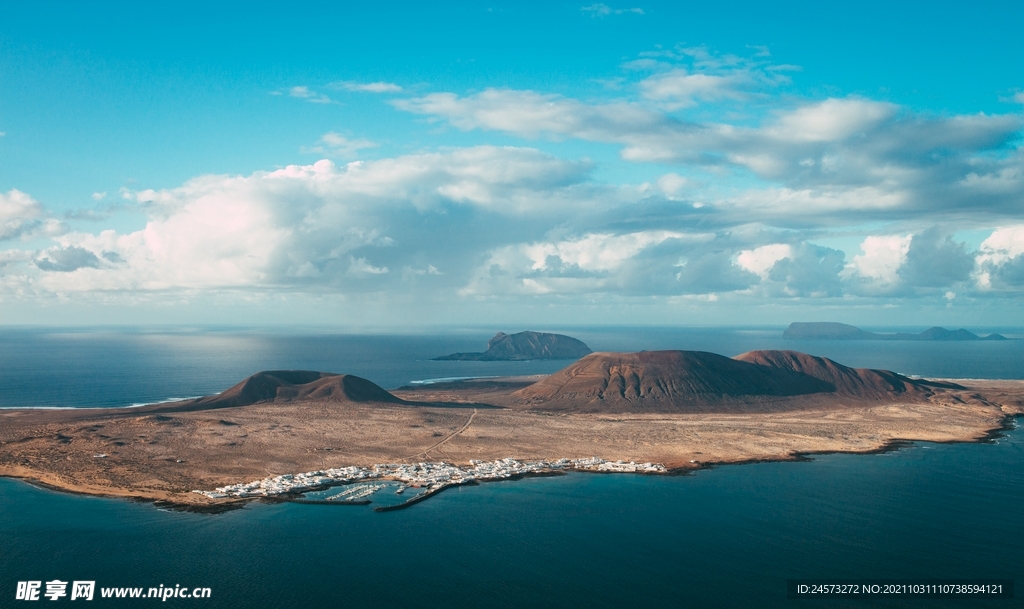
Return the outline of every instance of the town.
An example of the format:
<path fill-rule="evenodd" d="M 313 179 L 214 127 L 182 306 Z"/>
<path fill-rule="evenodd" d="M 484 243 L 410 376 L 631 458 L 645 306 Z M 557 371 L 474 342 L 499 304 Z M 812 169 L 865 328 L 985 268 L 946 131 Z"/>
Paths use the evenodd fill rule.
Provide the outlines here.
<path fill-rule="evenodd" d="M 293 495 L 366 480 L 395 480 L 404 483 L 406 488 L 424 488 L 429 494 L 451 486 L 570 470 L 600 472 L 658 474 L 668 473 L 666 467 L 661 464 L 647 462 L 643 463 L 617 461 L 612 462 L 596 457 L 591 458 L 525 461 L 508 458 L 492 461 L 471 460 L 469 466 L 460 466 L 443 462 L 422 462 L 410 464 L 376 464 L 369 468 L 353 466 L 282 475 L 249 482 L 218 487 L 214 491 L 194 490 L 193 492 L 215 499 L 230 498 L 251 498 Z"/>

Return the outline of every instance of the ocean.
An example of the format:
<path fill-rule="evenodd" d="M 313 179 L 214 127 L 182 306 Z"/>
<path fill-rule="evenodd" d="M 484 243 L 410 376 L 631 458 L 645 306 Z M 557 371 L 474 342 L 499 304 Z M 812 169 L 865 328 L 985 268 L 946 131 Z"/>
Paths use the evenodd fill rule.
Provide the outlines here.
<path fill-rule="evenodd" d="M 146 503 L 71 495 L 0 478 L 0 606 L 13 606 L 17 581 L 95 580 L 98 587 L 209 587 L 210 599 L 168 599 L 168 606 L 235 607 L 973 607 L 1021 607 L 1020 591 L 1014 600 L 787 600 L 787 578 L 994 578 L 1024 580 L 1024 435 L 1013 429 L 992 442 L 973 444 L 916 444 L 896 451 L 869 455 L 818 455 L 812 461 L 724 466 L 684 476 L 570 474 L 451 489 L 406 510 L 378 514 L 367 507 L 253 503 L 238 511 L 209 515 L 160 510 Z M 434 378 L 545 373 L 565 366 L 565 362 L 431 362 L 428 358 L 456 351 L 480 350 L 494 331 L 464 330 L 442 335 L 382 336 L 215 330 L 99 331 L 0 329 L 0 406 L 120 406 L 216 392 L 261 369 L 305 368 L 358 374 L 389 388 Z M 563 328 L 597 350 L 698 349 L 733 355 L 755 348 L 791 348 L 827 356 L 847 365 L 887 368 L 924 377 L 1024 378 L 1024 341 L 953 343 L 782 341 L 780 329 L 645 329 Z M 143 606 L 156 600 L 95 599 L 96 605 Z"/>
<path fill-rule="evenodd" d="M 455 352 L 483 351 L 496 330 L 456 330 L 443 334 L 403 335 L 363 335 L 320 333 L 310 331 L 209 329 L 91 330 L 28 328 L 0 328 L 0 407 L 107 407 L 132 405 L 217 393 L 260 370 L 303 369 L 354 374 L 391 389 L 417 381 L 460 376 L 497 376 L 553 373 L 568 364 L 564 361 L 486 362 L 431 361 L 435 357 Z M 948 378 L 989 378 L 1024 379 L 1024 340 L 964 342 L 842 341 L 795 341 L 782 339 L 782 328 L 547 328 L 579 338 L 596 351 L 626 351 L 676 349 L 709 351 L 729 356 L 755 349 L 793 349 L 828 357 L 848 366 L 882 368 L 906 374 Z"/>

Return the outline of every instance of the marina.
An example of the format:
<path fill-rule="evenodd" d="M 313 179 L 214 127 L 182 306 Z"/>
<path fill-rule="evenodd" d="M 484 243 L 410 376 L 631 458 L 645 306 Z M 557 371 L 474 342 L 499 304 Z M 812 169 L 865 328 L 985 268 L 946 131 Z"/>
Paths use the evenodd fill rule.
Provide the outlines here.
<path fill-rule="evenodd" d="M 663 464 L 646 462 L 642 463 L 606 460 L 596 457 L 552 460 L 520 461 L 510 457 L 493 461 L 471 460 L 467 467 L 444 462 L 423 462 L 408 464 L 377 464 L 367 468 L 354 466 L 275 476 L 249 482 L 222 486 L 212 491 L 196 490 L 192 492 L 214 499 L 284 498 L 303 503 L 370 504 L 368 497 L 390 485 L 382 483 L 354 484 L 361 481 L 396 481 L 402 483 L 394 495 L 400 495 L 410 488 L 424 490 L 401 503 L 377 507 L 375 511 L 387 511 L 404 508 L 420 502 L 449 487 L 530 476 L 550 475 L 568 471 L 581 471 L 615 473 L 663 474 L 669 472 Z M 304 494 L 343 485 L 353 485 L 338 493 L 322 499 L 304 499 Z"/>
<path fill-rule="evenodd" d="M 343 502 L 354 502 L 365 498 L 375 493 L 379 490 L 384 488 L 388 485 L 382 484 L 369 484 L 363 485 L 353 486 L 335 495 L 328 497 L 326 501 Z"/>

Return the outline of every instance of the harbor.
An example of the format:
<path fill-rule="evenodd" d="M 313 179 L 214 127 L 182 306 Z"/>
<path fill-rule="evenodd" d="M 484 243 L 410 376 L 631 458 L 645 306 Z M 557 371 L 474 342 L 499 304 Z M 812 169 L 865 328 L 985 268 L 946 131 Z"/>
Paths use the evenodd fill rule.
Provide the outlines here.
<path fill-rule="evenodd" d="M 371 502 L 370 497 L 395 483 L 401 483 L 393 494 L 402 495 L 407 489 L 417 491 L 404 502 L 378 506 L 374 511 L 389 511 L 409 507 L 451 487 L 530 476 L 551 475 L 572 471 L 619 473 L 664 474 L 668 471 L 664 465 L 650 462 L 639 463 L 632 461 L 609 461 L 596 457 L 570 459 L 522 461 L 510 457 L 493 461 L 471 460 L 466 467 L 444 462 L 422 462 L 406 464 L 377 464 L 370 467 L 351 466 L 275 476 L 249 482 L 218 487 L 212 491 L 196 490 L 192 492 L 214 499 L 239 499 L 260 498 L 318 504 L 365 505 Z M 349 486 L 345 490 L 330 496 L 314 499 L 305 498 L 305 494 L 323 491 L 337 486 Z"/>

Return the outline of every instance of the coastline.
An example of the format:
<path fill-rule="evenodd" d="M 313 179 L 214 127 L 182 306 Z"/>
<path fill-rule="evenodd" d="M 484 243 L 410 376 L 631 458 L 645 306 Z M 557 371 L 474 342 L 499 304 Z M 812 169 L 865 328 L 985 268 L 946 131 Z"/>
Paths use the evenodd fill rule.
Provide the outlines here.
<path fill-rule="evenodd" d="M 548 470 L 522 473 L 503 478 L 483 479 L 457 484 L 448 484 L 436 489 L 430 489 L 399 504 L 373 507 L 375 512 L 384 512 L 405 509 L 456 486 L 476 485 L 505 480 L 518 480 L 530 477 L 547 477 L 564 475 L 568 473 L 595 474 L 626 474 L 652 476 L 681 476 L 722 467 L 761 463 L 813 461 L 815 456 L 834 454 L 867 455 L 894 452 L 923 443 L 946 444 L 973 444 L 990 443 L 1019 427 L 1018 419 L 1024 418 L 1024 411 L 1004 415 L 997 426 L 970 437 L 940 440 L 912 438 L 890 438 L 876 447 L 864 450 L 805 450 L 764 458 L 706 461 L 676 465 L 659 472 L 631 472 L 601 471 L 592 469 Z M 137 489 L 122 489 L 76 484 L 54 479 L 50 476 L 40 477 L 40 472 L 24 469 L 20 471 L 0 466 L 0 477 L 12 479 L 49 491 L 91 497 L 126 500 L 133 502 L 149 503 L 160 509 L 198 513 L 216 514 L 243 508 L 251 503 L 293 503 L 317 505 L 373 505 L 371 500 L 335 501 L 305 499 L 301 493 L 289 496 L 259 496 L 195 501 L 196 493 L 141 491 Z"/>
<path fill-rule="evenodd" d="M 738 461 L 704 462 L 698 467 L 673 470 L 669 470 L 669 475 L 687 475 L 696 471 L 727 466 L 779 462 L 812 462 L 816 456 L 837 454 L 850 455 L 871 455 L 892 453 L 921 444 L 938 444 L 942 445 L 963 444 L 985 444 L 992 443 L 997 439 L 1005 436 L 1006 432 L 1018 429 L 1017 419 L 1024 419 L 1024 413 L 1013 413 L 1004 416 L 1000 425 L 985 432 L 981 435 L 968 439 L 936 440 L 927 440 L 908 438 L 893 438 L 877 448 L 864 450 L 840 450 L 798 451 L 790 454 L 790 458 L 779 458 L 753 459 Z"/>
<path fill-rule="evenodd" d="M 165 508 L 204 511 L 233 509 L 259 497 L 286 495 L 301 499 L 298 493 L 369 479 L 389 479 L 433 489 L 439 485 L 550 473 L 554 470 L 607 470 L 682 476 L 700 469 L 748 463 L 807 460 L 820 453 L 871 454 L 896 450 L 913 442 L 986 442 L 1014 426 L 1014 416 L 1024 413 L 1024 380 L 965 381 L 916 393 L 815 394 L 790 396 L 759 395 L 722 401 L 692 397 L 669 408 L 612 401 L 597 411 L 585 404 L 576 410 L 544 410 L 536 401 L 517 402 L 518 390 L 537 382 L 535 377 L 491 377 L 378 392 L 395 400 L 387 402 L 308 398 L 284 402 L 269 400 L 202 408 L 194 402 L 167 402 L 128 408 L 0 409 L 0 476 L 22 479 L 41 487 L 70 493 L 151 502 Z"/>

